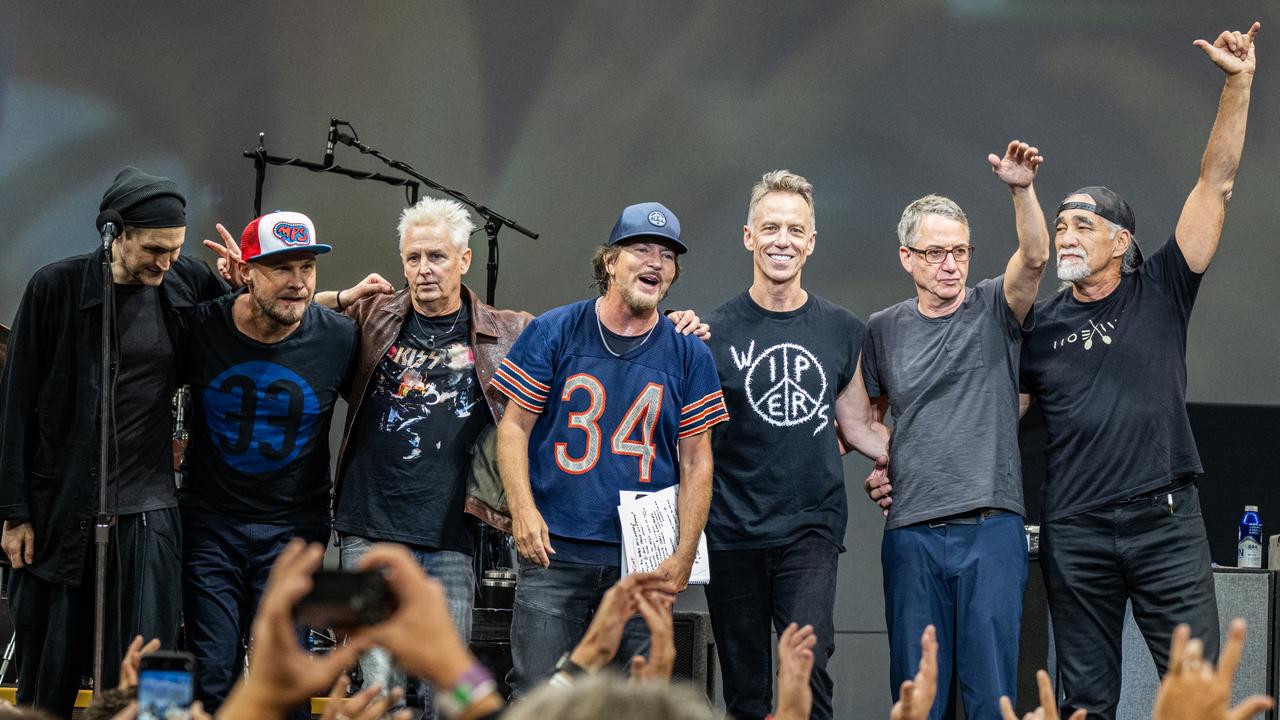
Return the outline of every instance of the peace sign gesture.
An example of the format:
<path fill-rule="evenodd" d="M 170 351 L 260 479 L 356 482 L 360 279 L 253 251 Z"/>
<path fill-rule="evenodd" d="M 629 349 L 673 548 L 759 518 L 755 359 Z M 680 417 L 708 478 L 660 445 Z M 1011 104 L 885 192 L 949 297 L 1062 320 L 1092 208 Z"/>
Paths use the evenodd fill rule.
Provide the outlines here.
<path fill-rule="evenodd" d="M 239 270 L 239 264 L 241 260 L 241 253 L 238 243 L 222 224 L 218 223 L 215 227 L 222 240 L 222 244 L 208 239 L 203 240 L 203 245 L 218 254 L 217 269 L 220 275 L 229 283 L 234 290 L 244 286 L 245 282 Z"/>
<path fill-rule="evenodd" d="M 1242 73 L 1253 74 L 1256 66 L 1255 46 L 1254 41 L 1260 29 L 1260 22 L 1255 21 L 1247 32 L 1231 31 L 1223 31 L 1212 44 L 1202 39 L 1195 40 L 1194 44 L 1199 47 L 1228 75 L 1236 75 Z"/>

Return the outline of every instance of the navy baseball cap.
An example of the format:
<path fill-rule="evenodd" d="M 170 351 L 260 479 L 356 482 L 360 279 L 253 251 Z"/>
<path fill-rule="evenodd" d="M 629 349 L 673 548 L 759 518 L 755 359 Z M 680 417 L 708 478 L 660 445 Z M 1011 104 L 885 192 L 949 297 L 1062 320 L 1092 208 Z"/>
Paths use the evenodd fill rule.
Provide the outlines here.
<path fill-rule="evenodd" d="M 680 224 L 676 215 L 659 202 L 645 202 L 627 206 L 622 212 L 611 232 L 607 245 L 611 246 L 620 244 L 624 241 L 648 236 L 666 240 L 673 244 L 678 254 L 686 253 L 689 248 L 680 240 Z"/>

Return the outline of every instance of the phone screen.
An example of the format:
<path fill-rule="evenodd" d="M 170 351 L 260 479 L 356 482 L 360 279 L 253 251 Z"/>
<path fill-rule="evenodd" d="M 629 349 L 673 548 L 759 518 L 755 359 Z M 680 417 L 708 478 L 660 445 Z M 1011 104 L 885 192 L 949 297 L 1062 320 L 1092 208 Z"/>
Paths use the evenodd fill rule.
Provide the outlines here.
<path fill-rule="evenodd" d="M 140 681 L 138 690 L 139 720 L 189 720 L 189 708 L 193 699 L 193 682 L 191 673 L 183 670 L 157 669 L 143 669 L 140 674 Z"/>

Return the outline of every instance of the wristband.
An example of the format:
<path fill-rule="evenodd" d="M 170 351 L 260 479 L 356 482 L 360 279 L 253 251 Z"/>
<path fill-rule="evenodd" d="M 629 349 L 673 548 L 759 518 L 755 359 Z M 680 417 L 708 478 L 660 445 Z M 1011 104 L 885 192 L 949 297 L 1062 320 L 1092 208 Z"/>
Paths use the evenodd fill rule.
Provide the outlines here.
<path fill-rule="evenodd" d="M 447 717 L 459 717 L 477 700 L 488 695 L 496 690 L 496 683 L 490 672 L 476 660 L 460 677 L 452 688 L 435 693 L 438 709 Z"/>
<path fill-rule="evenodd" d="M 566 651 L 559 659 L 554 667 L 555 673 L 563 673 L 571 677 L 575 677 L 588 674 L 588 670 L 571 660 L 571 651 Z"/>
<path fill-rule="evenodd" d="M 341 294 L 342 290 L 339 290 L 336 294 L 335 300 L 336 302 L 338 312 L 343 312 L 344 310 L 343 306 L 341 302 Z"/>

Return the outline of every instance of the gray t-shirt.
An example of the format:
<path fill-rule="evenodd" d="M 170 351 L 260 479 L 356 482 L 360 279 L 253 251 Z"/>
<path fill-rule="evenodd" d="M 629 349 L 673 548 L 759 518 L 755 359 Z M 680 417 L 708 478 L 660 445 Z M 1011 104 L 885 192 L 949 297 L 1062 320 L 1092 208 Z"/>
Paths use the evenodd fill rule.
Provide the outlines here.
<path fill-rule="evenodd" d="M 1018 434 L 1018 374 L 1022 329 L 1005 300 L 1002 275 L 970 287 L 960 308 L 947 317 L 930 318 L 919 313 L 915 297 L 871 315 L 867 328 L 862 367 L 869 397 L 888 396 L 893 420 L 889 470 L 894 492 L 886 530 L 985 508 L 998 508 L 1024 514 Z"/>

